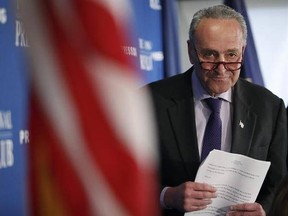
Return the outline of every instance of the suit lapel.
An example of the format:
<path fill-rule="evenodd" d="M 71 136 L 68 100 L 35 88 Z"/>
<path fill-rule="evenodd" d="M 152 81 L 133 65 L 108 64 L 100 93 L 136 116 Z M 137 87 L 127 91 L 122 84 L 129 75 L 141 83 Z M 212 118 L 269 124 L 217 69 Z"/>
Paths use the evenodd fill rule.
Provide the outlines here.
<path fill-rule="evenodd" d="M 199 157 L 197 139 L 197 135 L 195 121 L 194 103 L 192 89 L 192 82 L 191 77 L 193 69 L 193 68 L 182 74 L 182 81 L 178 82 L 178 86 L 175 86 L 175 91 L 171 99 L 174 105 L 168 108 L 168 113 L 171 124 L 176 138 L 179 151 L 184 165 L 190 164 L 194 162 L 198 163 L 200 161 Z M 191 180 L 193 175 L 189 170 L 192 168 L 185 167 L 189 176 L 190 176 Z"/>
<path fill-rule="evenodd" d="M 257 119 L 257 115 L 250 109 L 245 96 L 241 90 L 242 86 L 238 82 L 235 87 L 234 92 L 234 100 L 233 104 L 234 110 L 232 128 L 232 141 L 231 152 L 236 153 L 245 154 L 243 155 L 248 155 L 251 145 L 255 127 Z"/>
<path fill-rule="evenodd" d="M 175 106 L 172 107 L 168 110 L 171 121 L 172 126 L 175 132 L 176 137 L 181 155 L 185 163 L 186 162 L 199 161 L 199 157 L 197 141 L 196 128 L 195 124 L 194 111 L 193 98 L 177 102 Z"/>

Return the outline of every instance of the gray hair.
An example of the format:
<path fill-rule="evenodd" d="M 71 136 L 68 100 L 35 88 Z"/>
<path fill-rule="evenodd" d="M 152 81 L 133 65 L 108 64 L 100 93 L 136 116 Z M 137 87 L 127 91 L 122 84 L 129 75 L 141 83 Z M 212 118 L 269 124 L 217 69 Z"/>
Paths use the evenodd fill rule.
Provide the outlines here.
<path fill-rule="evenodd" d="M 192 41 L 194 37 L 196 29 L 203 18 L 224 19 L 235 19 L 240 25 L 242 29 L 243 37 L 244 44 L 246 44 L 247 36 L 247 28 L 245 20 L 243 16 L 242 15 L 231 8 L 225 5 L 218 5 L 210 7 L 203 9 L 202 9 L 195 13 L 191 22 L 189 32 L 189 40 Z"/>

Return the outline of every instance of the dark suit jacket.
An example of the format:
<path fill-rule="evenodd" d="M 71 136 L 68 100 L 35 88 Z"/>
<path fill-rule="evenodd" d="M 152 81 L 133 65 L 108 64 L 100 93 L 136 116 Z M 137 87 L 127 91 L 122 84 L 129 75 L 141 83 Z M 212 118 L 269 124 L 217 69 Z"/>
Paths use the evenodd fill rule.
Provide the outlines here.
<path fill-rule="evenodd" d="M 260 192 L 256 201 L 262 204 L 267 213 L 272 201 L 274 188 L 278 183 L 286 174 L 287 170 L 286 166 L 287 144 L 287 125 L 286 112 L 283 101 L 265 88 L 252 84 L 240 78 L 233 88 L 233 109 L 232 132 L 232 141 L 231 152 L 245 155 L 260 160 L 271 161 L 271 165 Z M 187 181 L 194 181 L 200 163 L 197 140 L 194 112 L 194 107 L 191 76 L 192 72 L 192 68 L 185 73 L 149 84 L 152 93 L 155 106 L 157 121 L 159 128 L 161 184 L 161 189 L 166 186 L 176 186 Z M 164 215 L 182 215 L 184 214 L 173 210 L 165 210 Z M 244 122 L 244 129 L 239 126 L 239 121 Z"/>

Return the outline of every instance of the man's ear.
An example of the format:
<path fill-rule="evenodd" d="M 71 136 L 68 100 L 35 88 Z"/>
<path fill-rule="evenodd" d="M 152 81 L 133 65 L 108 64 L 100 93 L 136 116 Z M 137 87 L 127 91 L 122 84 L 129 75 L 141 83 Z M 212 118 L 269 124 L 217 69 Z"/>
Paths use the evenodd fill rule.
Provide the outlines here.
<path fill-rule="evenodd" d="M 187 40 L 187 46 L 189 59 L 191 64 L 193 65 L 195 63 L 194 58 L 195 53 L 194 52 L 194 44 L 189 40 Z"/>

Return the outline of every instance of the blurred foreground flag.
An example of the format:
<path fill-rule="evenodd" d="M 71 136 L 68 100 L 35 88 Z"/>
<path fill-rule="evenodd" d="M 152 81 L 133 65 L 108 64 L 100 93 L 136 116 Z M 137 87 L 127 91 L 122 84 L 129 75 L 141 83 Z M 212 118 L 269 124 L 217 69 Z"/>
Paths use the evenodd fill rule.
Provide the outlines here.
<path fill-rule="evenodd" d="M 257 54 L 256 48 L 254 42 L 252 31 L 251 29 L 247 11 L 246 9 L 245 0 L 224 0 L 224 4 L 232 8 L 238 12 L 242 14 L 245 19 L 247 26 L 248 35 L 247 36 L 247 44 L 244 55 L 244 62 L 242 67 L 240 76 L 254 83 L 259 85 L 264 86 L 264 82 L 262 76 L 260 67 Z"/>
<path fill-rule="evenodd" d="M 30 41 L 31 73 L 31 142 L 29 153 L 30 163 L 31 215 L 42 216 L 149 216 L 158 215 L 157 161 L 157 156 L 155 136 L 155 128 L 151 114 L 147 92 L 137 90 L 139 78 L 128 59 L 122 52 L 121 45 L 125 43 L 128 26 L 129 6 L 125 0 L 73 0 L 67 1 L 45 0 L 26 0 L 26 23 Z"/>

